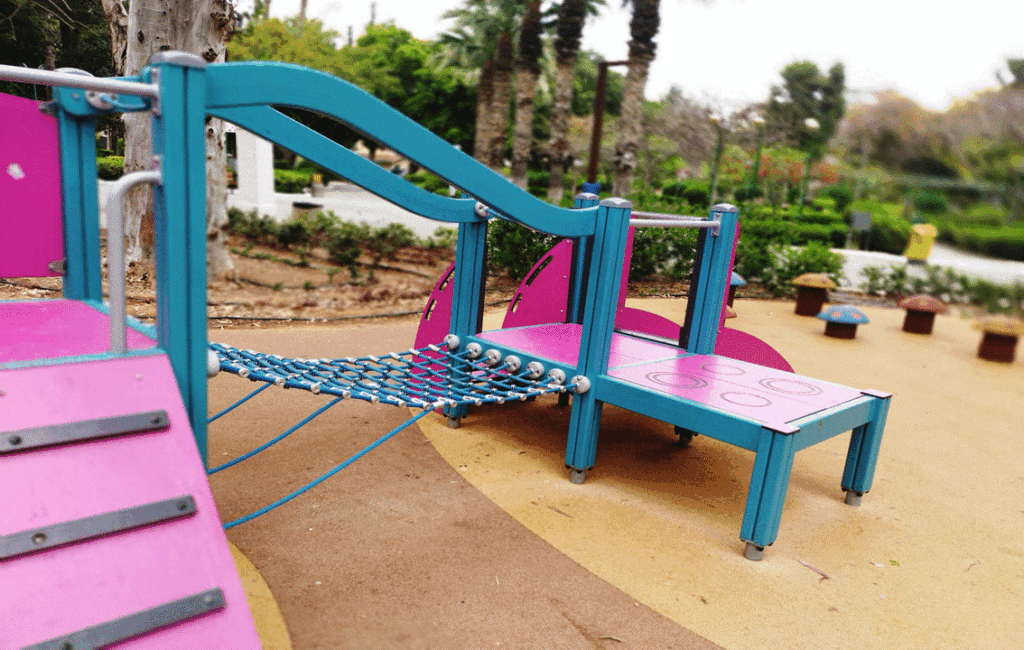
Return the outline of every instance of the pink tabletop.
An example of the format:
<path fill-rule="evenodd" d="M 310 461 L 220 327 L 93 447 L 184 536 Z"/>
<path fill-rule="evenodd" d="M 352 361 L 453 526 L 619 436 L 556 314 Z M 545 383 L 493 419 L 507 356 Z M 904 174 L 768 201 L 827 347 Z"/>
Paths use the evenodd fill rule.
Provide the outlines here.
<path fill-rule="evenodd" d="M 0 561 L 0 649 L 20 648 L 217 587 L 224 591 L 227 607 L 123 644 L 135 650 L 179 650 L 185 648 L 258 649 L 258 640 L 168 359 L 157 355 L 103 361 L 0 371 L 0 426 L 5 431 L 161 409 L 168 411 L 170 429 L 0 455 L 0 536 L 185 495 L 195 497 L 196 514 L 143 528 Z"/>
<path fill-rule="evenodd" d="M 38 300 L 40 301 L 0 302 L 0 363 L 100 354 L 110 349 L 109 319 L 108 315 L 85 303 L 71 300 Z M 130 350 L 155 347 L 154 341 L 129 327 L 127 340 Z"/>

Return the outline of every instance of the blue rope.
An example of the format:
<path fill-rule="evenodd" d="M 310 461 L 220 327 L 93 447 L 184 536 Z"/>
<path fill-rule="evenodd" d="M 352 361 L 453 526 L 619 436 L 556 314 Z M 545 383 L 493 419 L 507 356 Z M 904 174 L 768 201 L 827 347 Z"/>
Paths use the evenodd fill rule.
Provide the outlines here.
<path fill-rule="evenodd" d="M 245 523 L 286 503 L 315 487 L 347 467 L 409 426 L 430 413 L 430 410 L 426 410 L 408 420 L 363 449 L 325 474 L 285 497 L 256 511 L 238 519 L 223 524 L 223 528 L 227 530 L 241 524 Z"/>
<path fill-rule="evenodd" d="M 265 384 L 222 411 L 207 419 L 207 424 L 209 424 L 238 407 L 264 390 L 265 390 L 274 384 L 266 383 Z"/>
<path fill-rule="evenodd" d="M 282 440 L 342 400 L 342 397 L 338 397 L 333 400 L 310 415 L 288 430 L 253 450 L 228 462 L 207 471 L 207 475 L 211 475 L 241 462 L 255 455 Z"/>

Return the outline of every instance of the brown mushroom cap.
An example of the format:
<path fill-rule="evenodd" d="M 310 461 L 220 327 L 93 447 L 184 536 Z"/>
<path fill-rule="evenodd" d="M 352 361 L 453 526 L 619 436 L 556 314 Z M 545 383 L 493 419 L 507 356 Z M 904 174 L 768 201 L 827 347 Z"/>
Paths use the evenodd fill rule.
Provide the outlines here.
<path fill-rule="evenodd" d="M 799 286 L 816 288 L 833 289 L 838 286 L 825 273 L 807 273 L 796 277 L 792 281 L 792 285 Z"/>
<path fill-rule="evenodd" d="M 928 294 L 917 294 L 902 301 L 899 306 L 909 311 L 929 312 L 938 313 L 945 313 L 948 309 L 947 305 L 940 300 Z"/>
<path fill-rule="evenodd" d="M 1006 336 L 1017 337 L 1024 336 L 1024 321 L 1000 314 L 983 317 L 974 323 L 974 328 L 989 333 Z"/>
<path fill-rule="evenodd" d="M 725 318 L 728 319 L 737 318 L 738 316 L 736 311 L 731 307 L 726 306 L 725 311 Z"/>

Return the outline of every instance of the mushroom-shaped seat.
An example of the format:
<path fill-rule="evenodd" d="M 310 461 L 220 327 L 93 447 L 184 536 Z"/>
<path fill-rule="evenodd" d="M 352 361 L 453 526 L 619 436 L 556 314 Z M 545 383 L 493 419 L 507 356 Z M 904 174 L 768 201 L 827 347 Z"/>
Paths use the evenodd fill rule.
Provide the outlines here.
<path fill-rule="evenodd" d="M 746 286 L 747 282 L 744 278 L 734 271 L 732 271 L 730 279 L 730 284 L 727 303 L 730 307 L 732 306 L 734 301 L 736 292 L 738 287 Z"/>
<path fill-rule="evenodd" d="M 928 334 L 932 332 L 936 314 L 947 312 L 947 306 L 940 300 L 927 294 L 918 294 L 905 299 L 900 303 L 900 307 L 905 309 L 907 313 L 902 327 L 903 331 L 911 333 Z"/>
<path fill-rule="evenodd" d="M 836 338 L 851 339 L 855 338 L 857 325 L 866 324 L 870 321 L 863 312 L 854 306 L 850 305 L 835 305 L 826 308 L 816 316 L 826 322 L 825 335 Z"/>
<path fill-rule="evenodd" d="M 806 273 L 793 279 L 792 284 L 797 287 L 797 296 L 795 313 L 799 315 L 812 316 L 818 315 L 827 298 L 828 289 L 834 289 L 837 285 L 825 273 Z"/>
<path fill-rule="evenodd" d="M 726 306 L 725 311 L 725 319 L 733 319 L 738 317 L 737 311 L 730 306 Z"/>
<path fill-rule="evenodd" d="M 982 318 L 975 323 L 975 328 L 983 331 L 983 337 L 978 350 L 978 357 L 987 360 L 1010 363 L 1014 361 L 1016 345 L 1020 336 L 1024 335 L 1024 321 L 1003 315 L 993 315 Z"/>

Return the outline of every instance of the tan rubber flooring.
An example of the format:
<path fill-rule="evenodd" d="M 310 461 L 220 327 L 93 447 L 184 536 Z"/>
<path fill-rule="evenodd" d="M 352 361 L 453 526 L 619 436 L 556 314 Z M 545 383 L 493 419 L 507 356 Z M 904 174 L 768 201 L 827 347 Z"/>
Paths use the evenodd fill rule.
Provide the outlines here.
<path fill-rule="evenodd" d="M 759 564 L 744 559 L 738 535 L 754 454 L 701 436 L 686 450 L 674 446 L 671 427 L 618 409 L 606 408 L 596 466 L 582 487 L 567 482 L 563 462 L 568 409 L 558 409 L 554 399 L 478 409 L 455 431 L 431 415 L 298 500 L 228 532 L 229 539 L 253 562 L 274 594 L 294 648 L 727 648 L 731 650 L 771 648 L 1014 648 L 1024 646 L 1024 497 L 1024 445 L 1020 412 L 1024 402 L 1024 361 L 1003 365 L 975 358 L 980 334 L 958 315 L 939 316 L 933 336 L 903 334 L 901 311 L 866 308 L 872 324 L 861 326 L 853 342 L 825 338 L 821 320 L 793 315 L 791 302 L 737 301 L 738 319 L 728 322 L 776 346 L 800 374 L 894 394 L 873 488 L 858 509 L 844 505 L 839 487 L 848 434 L 797 453 L 778 540 Z M 344 401 L 272 449 L 211 479 L 225 521 L 263 506 L 318 476 L 410 416 L 407 410 Z M 409 348 L 415 324 L 346 328 L 211 331 L 211 340 L 290 356 L 309 357 L 360 355 Z M 210 427 L 210 464 L 237 456 L 296 423 L 325 402 L 324 397 L 272 388 Z M 210 381 L 212 413 L 254 388 L 248 381 L 224 375 Z M 630 305 L 682 320 L 683 301 L 648 299 Z M 500 314 L 484 323 L 496 328 Z"/>

